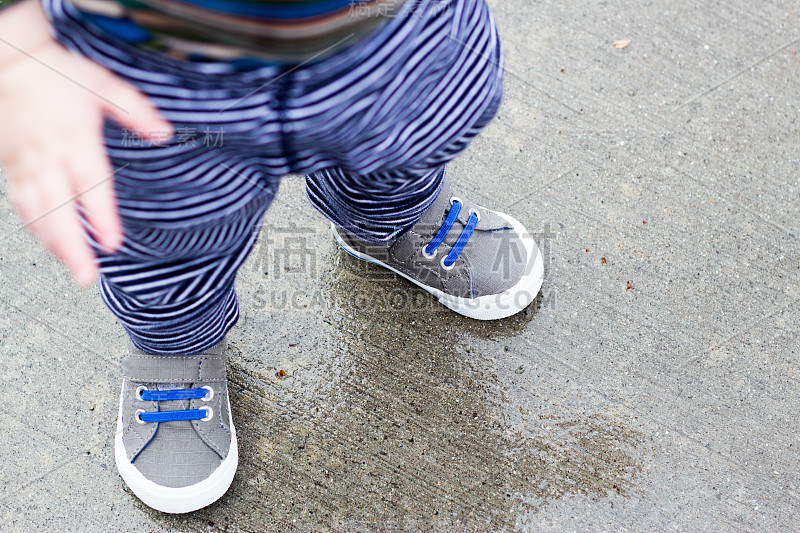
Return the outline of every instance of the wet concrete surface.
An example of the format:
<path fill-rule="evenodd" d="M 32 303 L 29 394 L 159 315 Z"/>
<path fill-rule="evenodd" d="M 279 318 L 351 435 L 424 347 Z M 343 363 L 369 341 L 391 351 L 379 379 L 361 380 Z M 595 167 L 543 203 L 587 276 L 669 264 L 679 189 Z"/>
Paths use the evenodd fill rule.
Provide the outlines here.
<path fill-rule="evenodd" d="M 20 228 L 6 199 L 0 200 L 0 311 L 0 450 L 0 531 L 72 529 L 94 531 L 796 531 L 800 523 L 798 334 L 800 330 L 800 215 L 797 111 L 800 106 L 800 5 L 790 2 L 605 2 L 588 5 L 510 0 L 492 3 L 507 51 L 506 100 L 498 118 L 450 168 L 458 187 L 481 204 L 510 212 L 533 232 L 547 262 L 543 293 L 525 312 L 504 321 L 477 323 L 447 311 L 413 285 L 352 258 L 336 247 L 326 222 L 308 208 L 299 178 L 285 180 L 259 240 L 237 280 L 243 318 L 229 336 L 228 371 L 234 420 L 239 434 L 241 466 L 231 489 L 219 502 L 190 516 L 166 516 L 144 507 L 127 491 L 114 468 L 112 446 L 119 382 L 116 361 L 126 342 L 93 290 L 77 291 L 64 272 Z M 624 49 L 612 46 L 619 38 L 632 40 Z"/>
<path fill-rule="evenodd" d="M 535 310 L 501 323 L 478 323 L 438 308 L 419 290 L 335 249 L 330 266 L 320 279 L 336 313 L 312 309 L 310 318 L 323 322 L 315 334 L 303 329 L 275 341 L 288 354 L 271 365 L 245 355 L 264 340 L 231 338 L 231 376 L 233 395 L 239 414 L 244 476 L 227 497 L 252 509 L 244 525 L 257 529 L 281 523 L 316 529 L 325 523 L 346 530 L 457 528 L 498 530 L 515 526 L 521 509 L 535 511 L 550 500 L 574 493 L 598 499 L 613 491 L 623 495 L 633 488 L 633 479 L 641 469 L 637 450 L 646 439 L 618 413 L 582 413 L 532 395 L 524 401 L 512 401 L 498 374 L 497 358 L 511 359 L 509 344 L 535 320 Z M 207 516 L 215 522 L 243 525 L 236 506 L 228 513 L 210 510 Z M 512 385 L 524 376 L 524 365 L 513 371 Z M 385 293 L 397 293 L 395 306 L 386 306 Z M 419 302 L 418 308 L 409 312 L 409 299 Z M 271 416 L 249 418 L 248 413 L 265 413 Z"/>

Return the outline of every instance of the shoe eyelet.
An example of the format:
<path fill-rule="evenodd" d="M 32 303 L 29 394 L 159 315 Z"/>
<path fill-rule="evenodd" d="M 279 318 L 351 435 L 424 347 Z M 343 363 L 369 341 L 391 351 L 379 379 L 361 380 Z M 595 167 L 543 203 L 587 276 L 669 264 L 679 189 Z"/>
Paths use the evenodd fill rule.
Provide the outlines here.
<path fill-rule="evenodd" d="M 454 266 L 456 265 L 455 260 L 450 266 L 446 266 L 444 262 L 447 256 L 443 256 L 440 262 L 441 267 L 446 271 L 449 271 L 456 267 Z"/>
<path fill-rule="evenodd" d="M 214 414 L 214 413 L 213 409 L 209 406 L 204 406 L 199 409 L 208 411 L 206 417 L 203 418 L 200 420 L 205 422 L 209 421 L 213 418 Z"/>
<path fill-rule="evenodd" d="M 474 210 L 470 210 L 470 215 L 475 214 L 477 218 L 477 222 L 480 222 L 480 217 L 481 219 L 480 213 L 473 209 Z"/>
<path fill-rule="evenodd" d="M 138 409 L 135 413 L 135 418 L 137 422 L 141 425 L 143 425 L 147 423 L 141 418 L 141 414 L 147 412 L 143 409 Z"/>
<path fill-rule="evenodd" d="M 452 196 L 450 199 L 450 205 L 452 206 L 454 202 L 458 202 L 463 205 L 464 202 L 460 198 L 456 196 Z"/>
<path fill-rule="evenodd" d="M 214 396 L 214 389 L 209 386 L 204 386 L 200 388 L 207 390 L 209 392 L 202 398 L 201 399 L 202 401 L 207 402 L 212 400 Z"/>
<path fill-rule="evenodd" d="M 438 253 L 438 248 L 434 250 L 433 254 L 428 254 L 426 251 L 427 245 L 422 247 L 421 252 L 422 256 L 428 259 L 432 259 L 436 257 Z"/>
<path fill-rule="evenodd" d="M 149 390 L 147 387 L 143 386 L 139 386 L 136 390 L 136 394 L 137 398 L 141 401 L 147 401 L 143 399 L 142 394 L 143 392 Z"/>

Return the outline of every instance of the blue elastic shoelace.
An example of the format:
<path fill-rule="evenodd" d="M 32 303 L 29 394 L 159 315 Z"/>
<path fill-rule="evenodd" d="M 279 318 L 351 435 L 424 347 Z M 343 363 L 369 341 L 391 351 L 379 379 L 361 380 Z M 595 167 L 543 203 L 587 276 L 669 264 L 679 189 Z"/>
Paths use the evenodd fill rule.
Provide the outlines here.
<path fill-rule="evenodd" d="M 474 231 L 479 221 L 479 217 L 475 212 L 471 212 L 464 228 L 448 254 L 443 261 L 443 265 L 448 268 L 453 265 L 463 250 Z M 431 242 L 426 247 L 424 252 L 428 255 L 432 255 L 442 243 L 448 234 L 457 219 L 461 209 L 462 203 L 456 200 L 452 204 L 447 216 L 444 222 Z"/>
<path fill-rule="evenodd" d="M 210 417 L 210 411 L 206 409 L 190 409 L 188 410 L 162 411 L 150 412 L 139 410 L 135 416 L 143 423 L 157 423 L 156 428 L 149 440 L 131 459 L 131 465 L 155 438 L 158 433 L 161 422 L 202 420 Z M 192 389 L 154 390 L 144 389 L 138 395 L 142 401 L 153 401 L 157 402 L 175 400 L 202 399 L 213 393 L 213 391 L 205 388 L 196 388 Z"/>
<path fill-rule="evenodd" d="M 204 398 L 210 393 L 209 390 L 202 388 L 195 388 L 193 389 L 155 390 L 143 390 L 140 395 L 141 399 L 145 401 L 164 401 L 177 400 L 200 399 Z M 205 409 L 191 409 L 189 410 L 161 411 L 157 412 L 143 412 L 139 414 L 140 421 L 158 423 L 171 421 L 200 420 L 208 417 L 208 411 Z"/>

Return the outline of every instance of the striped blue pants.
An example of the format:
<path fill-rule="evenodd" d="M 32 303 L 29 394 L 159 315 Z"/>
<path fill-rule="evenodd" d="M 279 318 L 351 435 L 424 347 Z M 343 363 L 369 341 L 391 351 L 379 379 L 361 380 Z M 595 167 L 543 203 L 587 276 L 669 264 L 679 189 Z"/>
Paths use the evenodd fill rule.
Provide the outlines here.
<path fill-rule="evenodd" d="M 179 60 L 157 53 L 136 49 L 97 30 L 70 4 L 62 0 L 42 0 L 60 42 L 136 85 L 175 127 L 177 133 L 171 140 L 144 142 L 110 121 L 105 124 L 106 149 L 115 169 L 115 186 L 125 237 L 121 250 L 110 256 L 98 251 L 101 296 L 140 350 L 155 354 L 197 353 L 219 342 L 239 317 L 233 278 L 254 244 L 263 215 L 273 199 L 281 177 L 291 173 L 306 174 L 307 193 L 312 205 L 331 221 L 373 242 L 390 242 L 415 223 L 435 200 L 441 185 L 445 164 L 459 154 L 496 113 L 502 97 L 502 53 L 492 16 L 484 0 L 410 0 L 402 13 L 363 41 L 321 61 L 292 66 Z M 83 222 L 93 243 L 91 228 Z"/>

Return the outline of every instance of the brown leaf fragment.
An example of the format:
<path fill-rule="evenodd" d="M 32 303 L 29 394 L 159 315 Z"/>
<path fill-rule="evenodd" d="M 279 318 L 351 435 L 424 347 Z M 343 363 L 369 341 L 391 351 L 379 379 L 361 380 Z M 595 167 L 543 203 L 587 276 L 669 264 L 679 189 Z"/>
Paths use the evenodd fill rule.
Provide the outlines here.
<path fill-rule="evenodd" d="M 629 281 L 627 282 L 626 283 L 626 290 L 631 290 L 633 287 L 632 283 Z"/>
<path fill-rule="evenodd" d="M 600 262 L 601 260 L 601 264 L 606 264 L 606 259 L 605 257 L 601 257 Z"/>

